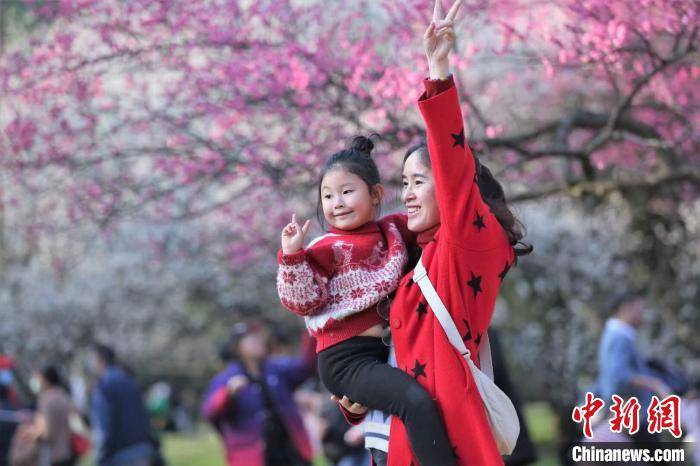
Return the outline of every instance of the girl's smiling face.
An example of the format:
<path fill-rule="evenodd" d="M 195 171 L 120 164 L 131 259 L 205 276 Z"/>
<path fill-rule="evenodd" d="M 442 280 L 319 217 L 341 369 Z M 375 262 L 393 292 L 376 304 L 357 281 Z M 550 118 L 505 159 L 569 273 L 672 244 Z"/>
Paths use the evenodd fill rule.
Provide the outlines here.
<path fill-rule="evenodd" d="M 320 193 L 324 217 L 329 224 L 340 230 L 352 230 L 360 227 L 374 219 L 376 208 L 381 201 L 383 193 L 381 185 L 374 185 L 371 190 L 367 183 L 359 176 L 349 172 L 341 167 L 337 167 L 328 171 L 322 179 Z"/>

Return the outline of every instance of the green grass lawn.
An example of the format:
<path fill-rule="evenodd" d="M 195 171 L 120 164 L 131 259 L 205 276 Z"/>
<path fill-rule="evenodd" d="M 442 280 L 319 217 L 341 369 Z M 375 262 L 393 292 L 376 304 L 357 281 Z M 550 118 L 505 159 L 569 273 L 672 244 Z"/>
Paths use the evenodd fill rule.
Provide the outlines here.
<path fill-rule="evenodd" d="M 224 451 L 221 443 L 215 432 L 206 427 L 202 427 L 194 433 L 190 434 L 166 434 L 162 437 L 164 452 L 166 458 L 169 466 L 225 466 Z"/>
<path fill-rule="evenodd" d="M 222 445 L 216 433 L 208 427 L 203 425 L 194 432 L 185 434 L 163 434 L 162 439 L 164 453 L 169 466 L 225 466 L 224 454 Z M 530 403 L 525 408 L 525 414 L 533 441 L 537 444 L 540 458 L 535 466 L 558 466 L 555 453 L 557 440 L 556 421 L 551 411 L 545 403 Z M 314 462 L 314 466 L 327 466 L 326 462 L 321 458 Z M 89 459 L 82 462 L 80 466 L 89 466 L 93 463 Z"/>
<path fill-rule="evenodd" d="M 556 456 L 556 452 L 558 437 L 556 429 L 556 419 L 552 411 L 546 403 L 528 403 L 524 409 L 524 413 L 531 438 L 537 447 L 539 458 L 535 465 L 538 466 L 555 466 L 559 464 Z"/>
<path fill-rule="evenodd" d="M 161 437 L 164 454 L 169 466 L 225 466 L 224 454 L 222 445 L 217 436 L 212 430 L 206 427 L 201 427 L 195 432 L 184 434 L 165 434 Z M 80 466 L 90 466 L 94 463 L 88 458 L 81 462 Z"/>
<path fill-rule="evenodd" d="M 163 434 L 161 438 L 163 450 L 166 459 L 169 466 L 226 466 L 223 448 L 219 438 L 215 432 L 206 426 L 202 426 L 194 432 L 185 434 Z M 314 462 L 314 466 L 328 466 L 322 457 Z M 90 457 L 81 462 L 80 466 L 90 466 L 93 464 Z"/>

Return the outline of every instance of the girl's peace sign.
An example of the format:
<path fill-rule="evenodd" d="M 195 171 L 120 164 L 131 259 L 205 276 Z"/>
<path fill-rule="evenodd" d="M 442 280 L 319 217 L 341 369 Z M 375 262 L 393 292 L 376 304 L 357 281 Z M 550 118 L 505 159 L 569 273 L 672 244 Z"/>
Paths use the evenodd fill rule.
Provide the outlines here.
<path fill-rule="evenodd" d="M 297 221 L 295 213 L 292 216 L 291 222 L 286 225 L 282 231 L 281 240 L 282 250 L 284 254 L 291 254 L 296 252 L 303 248 L 304 240 L 310 226 L 310 220 L 306 220 L 303 226 L 300 227 Z"/>

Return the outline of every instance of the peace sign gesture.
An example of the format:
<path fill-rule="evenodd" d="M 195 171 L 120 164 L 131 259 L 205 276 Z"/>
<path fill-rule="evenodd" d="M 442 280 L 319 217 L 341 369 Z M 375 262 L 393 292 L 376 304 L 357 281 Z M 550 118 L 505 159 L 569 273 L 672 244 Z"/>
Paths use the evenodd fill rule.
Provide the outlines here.
<path fill-rule="evenodd" d="M 449 53 L 454 47 L 455 41 L 454 24 L 454 20 L 461 5 L 461 0 L 455 0 L 446 16 L 442 8 L 441 0 L 435 0 L 435 4 L 433 14 L 433 18 L 424 35 L 424 47 L 430 70 L 430 79 L 445 79 L 449 73 Z"/>
<path fill-rule="evenodd" d="M 295 213 L 293 215 L 290 223 L 286 225 L 282 231 L 281 238 L 281 243 L 283 254 L 291 254 L 296 252 L 303 248 L 304 240 L 310 226 L 310 220 L 307 220 L 302 227 L 298 224 Z"/>

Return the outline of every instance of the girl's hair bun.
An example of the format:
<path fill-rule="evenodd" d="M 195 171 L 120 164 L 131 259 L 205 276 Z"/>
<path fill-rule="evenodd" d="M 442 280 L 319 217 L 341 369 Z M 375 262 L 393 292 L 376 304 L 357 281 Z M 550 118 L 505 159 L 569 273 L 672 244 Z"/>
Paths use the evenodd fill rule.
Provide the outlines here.
<path fill-rule="evenodd" d="M 371 156 L 371 153 L 374 147 L 374 143 L 372 141 L 369 137 L 361 136 L 355 136 L 352 140 L 349 149 L 354 150 L 363 154 L 364 155 Z"/>

